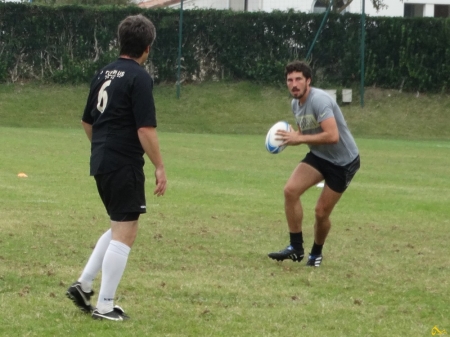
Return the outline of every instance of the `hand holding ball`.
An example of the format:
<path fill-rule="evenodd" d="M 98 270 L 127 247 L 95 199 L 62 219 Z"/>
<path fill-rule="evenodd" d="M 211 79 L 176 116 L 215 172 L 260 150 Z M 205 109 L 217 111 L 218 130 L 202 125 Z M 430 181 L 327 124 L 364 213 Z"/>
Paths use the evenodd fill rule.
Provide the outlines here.
<path fill-rule="evenodd" d="M 290 125 L 285 121 L 280 121 L 276 123 L 269 129 L 269 130 L 266 137 L 265 146 L 268 152 L 275 154 L 282 152 L 285 149 L 286 145 L 280 145 L 284 142 L 283 141 L 277 139 L 281 137 L 280 136 L 276 134 L 278 130 L 289 131 L 290 131 Z"/>

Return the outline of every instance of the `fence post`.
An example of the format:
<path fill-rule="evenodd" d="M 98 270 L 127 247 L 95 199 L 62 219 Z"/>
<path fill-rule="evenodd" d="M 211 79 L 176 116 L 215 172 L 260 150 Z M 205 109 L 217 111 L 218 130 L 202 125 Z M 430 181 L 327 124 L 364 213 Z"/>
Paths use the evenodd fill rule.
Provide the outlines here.
<path fill-rule="evenodd" d="M 364 94 L 365 72 L 365 68 L 364 64 L 365 54 L 365 0 L 362 0 L 362 5 L 361 26 L 361 67 L 360 94 L 360 101 L 361 107 L 364 107 Z"/>
<path fill-rule="evenodd" d="M 178 51 L 177 78 L 177 98 L 180 98 L 180 80 L 181 64 L 181 60 L 182 38 L 182 34 L 183 14 L 183 0 L 181 0 L 180 6 L 180 10 L 179 29 L 179 42 Z"/>

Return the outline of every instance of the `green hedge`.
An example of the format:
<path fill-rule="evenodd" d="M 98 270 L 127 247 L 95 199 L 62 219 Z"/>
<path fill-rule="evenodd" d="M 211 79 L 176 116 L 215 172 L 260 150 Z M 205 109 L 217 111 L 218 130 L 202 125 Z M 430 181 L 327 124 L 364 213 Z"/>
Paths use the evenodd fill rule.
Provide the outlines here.
<path fill-rule="evenodd" d="M 116 33 L 118 23 L 128 15 L 142 13 L 153 21 L 157 29 L 157 38 L 147 67 L 158 82 L 176 82 L 179 24 L 179 10 L 163 9 L 141 9 L 133 6 L 123 7 L 116 6 L 98 7 L 69 6 L 53 7 L 12 3 L 0 3 L 0 83 L 28 79 L 66 83 L 88 82 L 98 68 L 117 57 L 117 46 Z M 182 79 L 188 81 L 229 78 L 256 81 L 264 83 L 283 83 L 283 67 L 288 61 L 305 58 L 324 15 L 293 12 L 236 12 L 212 10 L 190 10 L 183 13 Z M 402 18 L 368 17 L 366 37 L 366 85 L 408 90 L 435 91 L 447 91 L 450 75 L 450 19 L 422 18 L 408 19 Z M 315 83 L 351 86 L 360 80 L 360 16 L 352 14 L 331 14 L 313 50 L 311 62 L 314 69 Z"/>

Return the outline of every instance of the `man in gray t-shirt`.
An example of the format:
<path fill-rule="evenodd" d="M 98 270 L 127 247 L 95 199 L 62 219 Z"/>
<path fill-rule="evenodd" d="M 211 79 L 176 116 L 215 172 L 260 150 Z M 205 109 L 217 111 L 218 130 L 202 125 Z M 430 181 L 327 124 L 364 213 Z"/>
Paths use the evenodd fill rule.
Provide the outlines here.
<path fill-rule="evenodd" d="M 285 204 L 285 212 L 290 234 L 290 244 L 284 249 L 278 252 L 268 253 L 269 258 L 279 261 L 289 259 L 300 262 L 304 256 L 302 229 L 303 212 L 300 197 L 306 190 L 324 180 L 324 187 L 316 205 L 315 212 L 314 243 L 307 262 L 308 266 L 319 267 L 322 261 L 322 249 L 331 226 L 330 217 L 331 212 L 350 183 L 360 166 L 359 152 L 353 137 L 348 128 L 340 108 L 330 96 L 322 90 L 311 87 L 311 69 L 307 64 L 299 61 L 295 61 L 286 65 L 285 74 L 288 88 L 293 98 L 291 106 L 298 127 L 298 131 L 291 129 L 287 131 L 280 130 L 277 134 L 284 145 L 295 145 L 306 144 L 311 150 L 293 171 L 284 188 Z"/>

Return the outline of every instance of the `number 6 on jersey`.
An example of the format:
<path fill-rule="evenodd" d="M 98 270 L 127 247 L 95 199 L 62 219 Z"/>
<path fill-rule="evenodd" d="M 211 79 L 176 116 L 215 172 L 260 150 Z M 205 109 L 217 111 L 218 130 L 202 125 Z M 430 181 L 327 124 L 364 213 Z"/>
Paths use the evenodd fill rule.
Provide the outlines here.
<path fill-rule="evenodd" d="M 106 107 L 108 100 L 108 95 L 106 89 L 111 83 L 111 80 L 107 80 L 102 86 L 99 91 L 98 96 L 97 110 L 103 113 Z"/>

